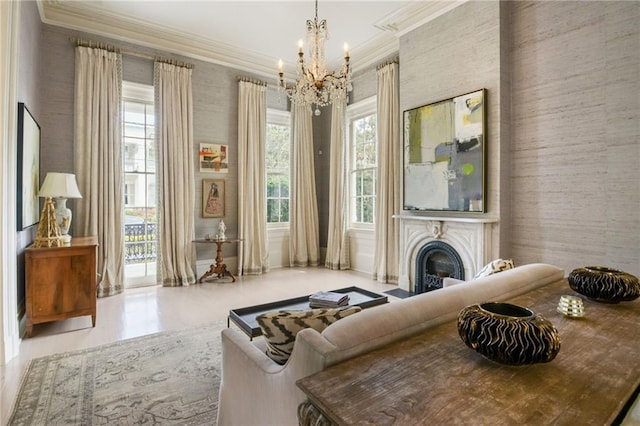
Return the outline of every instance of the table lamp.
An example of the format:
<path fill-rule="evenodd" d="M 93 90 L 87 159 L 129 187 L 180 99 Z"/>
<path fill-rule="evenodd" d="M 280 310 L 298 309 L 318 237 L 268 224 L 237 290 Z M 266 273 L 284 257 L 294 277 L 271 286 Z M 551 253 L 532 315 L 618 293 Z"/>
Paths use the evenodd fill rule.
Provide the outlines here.
<path fill-rule="evenodd" d="M 46 197 L 45 206 L 43 210 L 36 240 L 36 244 L 38 244 L 38 239 L 43 239 L 42 243 L 46 242 L 48 247 L 70 244 L 71 237 L 68 233 L 71 224 L 72 214 L 71 210 L 65 206 L 68 198 L 82 198 L 74 174 L 50 172 L 46 176 L 42 186 L 39 192 L 39 197 Z M 60 234 L 56 235 L 54 223 L 52 223 L 51 210 L 53 204 L 51 199 L 56 198 L 55 211 L 55 224 L 58 228 Z M 57 238 L 61 244 L 54 244 Z"/>

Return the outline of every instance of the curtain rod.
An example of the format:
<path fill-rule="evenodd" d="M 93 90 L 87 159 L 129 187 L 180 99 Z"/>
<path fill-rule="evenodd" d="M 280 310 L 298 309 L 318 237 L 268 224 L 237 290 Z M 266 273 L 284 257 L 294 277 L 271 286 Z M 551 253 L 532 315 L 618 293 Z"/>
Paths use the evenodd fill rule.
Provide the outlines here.
<path fill-rule="evenodd" d="M 393 58 L 386 61 L 382 63 L 377 65 L 376 69 L 379 70 L 384 67 L 390 65 L 394 63 L 398 63 L 399 65 L 399 57 L 397 56 Z"/>
<path fill-rule="evenodd" d="M 76 37 L 69 37 L 69 41 L 75 44 L 78 46 L 101 49 L 125 55 L 132 56 L 169 64 L 190 69 L 193 69 L 194 64 L 188 63 L 173 59 L 166 58 L 161 56 L 156 56 L 120 47 L 107 43 L 93 41 Z"/>
<path fill-rule="evenodd" d="M 252 83 L 257 85 L 268 86 L 267 82 L 258 79 L 242 76 L 236 76 L 237 81 L 240 81 Z"/>

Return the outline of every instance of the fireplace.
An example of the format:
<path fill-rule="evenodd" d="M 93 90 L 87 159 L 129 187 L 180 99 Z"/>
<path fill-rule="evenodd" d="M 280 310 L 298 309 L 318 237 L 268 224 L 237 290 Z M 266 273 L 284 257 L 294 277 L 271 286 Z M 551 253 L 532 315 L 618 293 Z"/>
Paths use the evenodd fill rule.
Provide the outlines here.
<path fill-rule="evenodd" d="M 452 246 L 444 242 L 438 240 L 434 240 L 427 243 L 420 248 L 416 257 L 415 271 L 415 293 L 417 294 L 438 289 L 443 287 L 443 278 L 448 277 L 464 280 L 464 266 L 459 254 Z"/>
<path fill-rule="evenodd" d="M 442 278 L 450 276 L 460 279 L 467 279 L 473 276 L 489 261 L 498 257 L 498 220 L 490 215 L 458 217 L 441 217 L 406 213 L 393 217 L 399 221 L 400 229 L 399 253 L 400 259 L 398 284 L 401 289 L 413 293 L 417 293 L 442 287 Z M 426 269 L 426 273 L 417 270 L 421 268 Z M 427 259 L 418 260 L 426 255 Z M 424 260 L 425 266 L 420 266 Z"/>

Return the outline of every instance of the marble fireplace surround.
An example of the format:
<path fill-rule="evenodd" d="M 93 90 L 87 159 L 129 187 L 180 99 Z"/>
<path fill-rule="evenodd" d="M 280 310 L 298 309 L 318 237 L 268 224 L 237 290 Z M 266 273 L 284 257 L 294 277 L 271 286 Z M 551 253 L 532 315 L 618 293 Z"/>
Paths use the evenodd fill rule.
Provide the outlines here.
<path fill-rule="evenodd" d="M 399 288 L 410 292 L 414 292 L 416 261 L 417 255 L 421 248 L 430 241 L 439 240 L 452 246 L 458 253 L 462 261 L 466 280 L 471 279 L 479 269 L 498 255 L 498 246 L 493 237 L 499 223 L 497 218 L 488 216 L 478 217 L 441 217 L 407 214 L 400 214 L 393 217 L 399 221 L 400 234 L 399 251 Z"/>

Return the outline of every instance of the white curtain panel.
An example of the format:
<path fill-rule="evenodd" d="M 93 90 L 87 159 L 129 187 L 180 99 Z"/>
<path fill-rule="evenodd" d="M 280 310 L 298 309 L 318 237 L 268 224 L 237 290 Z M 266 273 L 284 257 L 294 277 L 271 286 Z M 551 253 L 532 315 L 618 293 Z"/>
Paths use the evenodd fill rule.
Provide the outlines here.
<path fill-rule="evenodd" d="M 379 67 L 377 71 L 378 79 L 377 92 L 378 155 L 375 235 L 376 239 L 373 276 L 377 281 L 398 283 L 398 250 L 399 226 L 393 215 L 398 214 L 400 209 L 400 133 L 399 84 L 399 66 L 397 62 L 392 62 Z"/>
<path fill-rule="evenodd" d="M 240 269 L 240 274 L 260 274 L 268 271 L 268 264 L 266 208 L 265 178 L 266 112 L 266 85 L 262 82 L 239 80 L 238 122 L 238 193 L 239 237 L 242 241 L 239 261 Z"/>
<path fill-rule="evenodd" d="M 121 55 L 101 49 L 78 46 L 76 50 L 75 61 L 75 108 L 74 131 L 74 157 L 76 178 L 83 198 L 75 200 L 73 227 L 76 235 L 97 236 L 99 241 L 97 259 L 98 283 L 97 296 L 101 297 L 113 295 L 123 291 L 124 271 L 123 200 L 123 186 L 121 145 Z"/>
<path fill-rule="evenodd" d="M 318 214 L 315 181 L 313 146 L 312 112 L 310 106 L 294 105 L 292 117 L 293 121 L 292 132 L 293 132 L 292 147 L 290 217 L 290 239 L 289 243 L 290 255 L 290 266 L 318 266 L 319 238 Z"/>
<path fill-rule="evenodd" d="M 345 160 L 347 158 L 346 153 L 345 133 L 346 113 L 346 98 L 341 101 L 334 102 L 332 106 L 331 136 L 330 147 L 329 212 L 327 248 L 325 263 L 326 267 L 333 270 L 339 270 L 350 269 L 349 253 L 347 229 L 347 218 L 346 214 L 348 203 L 346 187 L 347 179 L 346 175 L 347 171 Z"/>
<path fill-rule="evenodd" d="M 194 227 L 195 198 L 194 177 L 193 109 L 191 69 L 166 63 L 156 62 L 154 67 L 157 146 L 157 170 L 159 187 L 158 196 L 158 276 L 163 286 L 188 286 L 196 281 L 193 267 L 194 257 L 193 239 L 195 234 Z"/>

